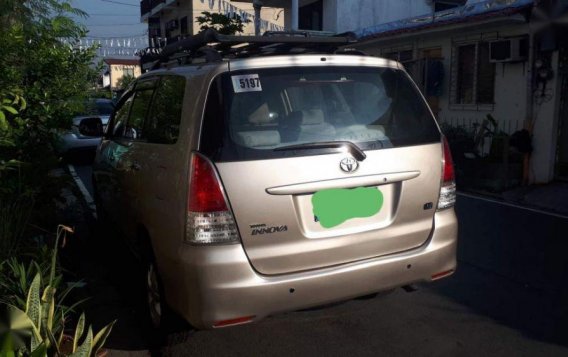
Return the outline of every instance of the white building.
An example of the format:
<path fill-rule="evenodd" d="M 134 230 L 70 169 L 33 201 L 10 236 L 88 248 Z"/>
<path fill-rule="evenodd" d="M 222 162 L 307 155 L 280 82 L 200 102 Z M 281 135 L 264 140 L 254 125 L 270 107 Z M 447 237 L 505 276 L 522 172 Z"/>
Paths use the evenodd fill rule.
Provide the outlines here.
<path fill-rule="evenodd" d="M 123 90 L 125 88 L 120 88 L 119 85 L 120 80 L 125 76 L 129 76 L 135 78 L 141 75 L 141 68 L 139 59 L 123 58 L 105 58 L 103 61 L 106 68 L 103 74 L 103 88 L 109 87 L 111 91 Z"/>
<path fill-rule="evenodd" d="M 148 23 L 150 46 L 154 47 L 174 42 L 187 36 L 197 34 L 200 30 L 200 26 L 195 19 L 205 11 L 213 13 L 220 13 L 231 16 L 235 14 L 239 15 L 243 21 L 247 22 L 244 29 L 243 35 L 254 34 L 254 10 L 251 3 L 241 2 L 232 2 L 228 0 L 141 0 L 141 21 Z M 270 31 L 284 31 L 284 18 L 283 9 L 272 7 L 263 7 L 261 15 L 260 28 L 261 32 Z"/>
<path fill-rule="evenodd" d="M 285 29 L 326 31 L 337 33 L 344 32 L 410 17 L 443 10 L 464 4 L 466 0 L 238 0 L 248 2 L 261 4 L 265 7 L 275 7 L 284 9 Z"/>

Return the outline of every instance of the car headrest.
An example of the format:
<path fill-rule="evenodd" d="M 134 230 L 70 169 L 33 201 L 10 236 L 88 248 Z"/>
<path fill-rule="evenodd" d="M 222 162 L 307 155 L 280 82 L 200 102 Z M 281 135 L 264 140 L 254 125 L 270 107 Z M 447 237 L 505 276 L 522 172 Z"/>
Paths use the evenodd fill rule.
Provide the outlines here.
<path fill-rule="evenodd" d="M 320 109 L 309 109 L 307 110 L 302 110 L 302 125 L 314 125 L 323 124 L 324 122 L 324 115 L 322 110 Z"/>
<path fill-rule="evenodd" d="M 234 139 L 237 144 L 247 147 L 252 148 L 267 147 L 271 147 L 280 144 L 281 140 L 279 132 L 276 130 L 261 130 L 259 131 L 246 131 L 236 132 Z"/>
<path fill-rule="evenodd" d="M 274 122 L 274 119 L 270 116 L 270 112 L 267 104 L 265 103 L 264 103 L 248 116 L 248 121 L 249 123 L 258 125 L 267 124 Z"/>

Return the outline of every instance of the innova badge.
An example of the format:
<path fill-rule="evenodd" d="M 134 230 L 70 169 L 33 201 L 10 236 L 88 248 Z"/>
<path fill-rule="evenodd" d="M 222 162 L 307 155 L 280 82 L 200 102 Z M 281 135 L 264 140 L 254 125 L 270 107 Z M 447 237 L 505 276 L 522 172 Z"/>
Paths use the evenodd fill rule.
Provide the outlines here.
<path fill-rule="evenodd" d="M 359 164 L 357 160 L 351 157 L 346 157 L 340 161 L 340 166 L 341 170 L 347 173 L 351 173 L 355 172 L 358 168 Z"/>

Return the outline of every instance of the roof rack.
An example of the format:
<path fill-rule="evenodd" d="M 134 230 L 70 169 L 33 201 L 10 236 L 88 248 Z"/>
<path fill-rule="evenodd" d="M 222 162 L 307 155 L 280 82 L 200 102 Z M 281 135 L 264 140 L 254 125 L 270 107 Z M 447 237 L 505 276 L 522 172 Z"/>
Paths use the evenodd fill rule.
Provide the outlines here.
<path fill-rule="evenodd" d="M 164 47 L 159 54 L 152 56 L 154 61 L 153 69 L 165 63 L 173 61 L 186 62 L 196 58 L 202 58 L 207 62 L 218 61 L 228 57 L 234 58 L 291 53 L 335 53 L 339 48 L 356 42 L 354 35 L 347 33 L 340 36 L 333 36 L 318 34 L 312 31 L 303 31 L 283 32 L 277 31 L 267 32 L 262 36 L 240 36 L 219 34 L 215 29 L 209 29 L 195 35 L 171 44 Z"/>

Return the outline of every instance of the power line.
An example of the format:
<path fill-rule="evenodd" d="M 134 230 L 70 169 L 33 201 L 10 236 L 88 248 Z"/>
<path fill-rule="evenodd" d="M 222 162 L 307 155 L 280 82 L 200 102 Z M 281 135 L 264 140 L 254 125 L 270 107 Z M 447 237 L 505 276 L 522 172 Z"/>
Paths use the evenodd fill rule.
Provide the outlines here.
<path fill-rule="evenodd" d="M 133 4 L 127 3 L 111 0 L 100 0 L 102 1 L 116 4 L 135 7 L 140 7 L 140 5 L 138 4 Z"/>

